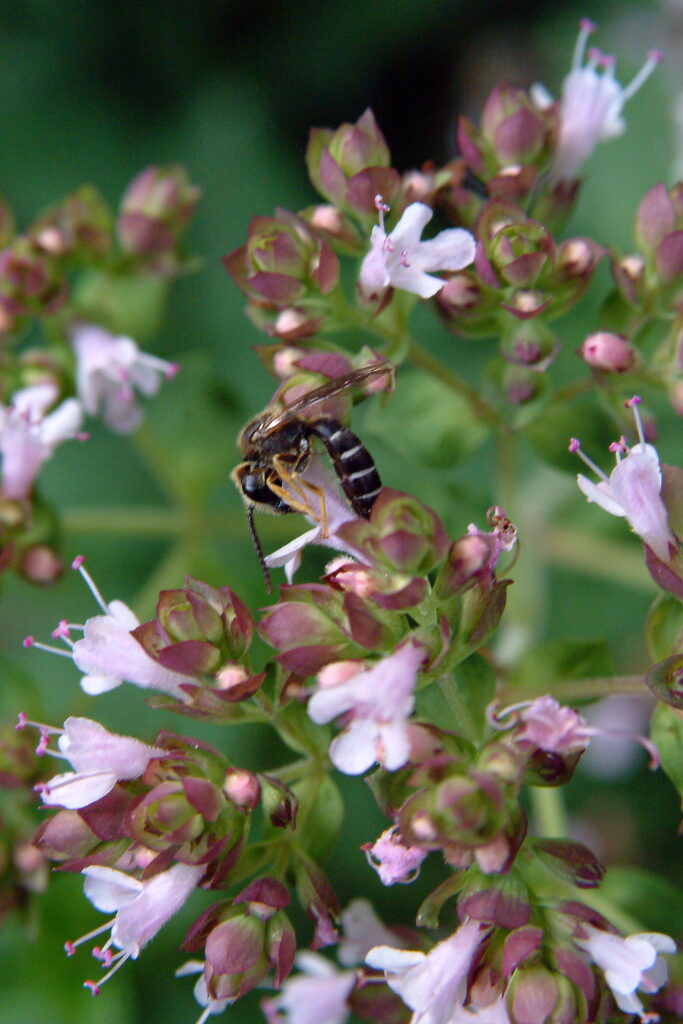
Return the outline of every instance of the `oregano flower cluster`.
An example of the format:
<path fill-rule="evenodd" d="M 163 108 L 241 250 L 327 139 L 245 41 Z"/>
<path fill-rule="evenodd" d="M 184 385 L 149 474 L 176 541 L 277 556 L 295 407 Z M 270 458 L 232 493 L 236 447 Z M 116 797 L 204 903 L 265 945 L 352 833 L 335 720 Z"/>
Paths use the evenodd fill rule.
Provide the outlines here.
<path fill-rule="evenodd" d="M 615 691 L 616 681 L 601 675 L 525 677 L 525 660 L 501 643 L 511 586 L 523 577 L 530 538 L 495 492 L 472 524 L 429 504 L 417 484 L 410 494 L 384 480 L 367 513 L 352 507 L 354 479 L 368 472 L 359 436 L 339 451 L 315 421 L 326 418 L 343 437 L 357 400 L 374 407 L 377 423 L 402 396 L 405 363 L 446 389 L 469 433 L 505 449 L 522 435 L 538 450 L 538 433 L 560 407 L 569 424 L 574 396 L 556 386 L 553 366 L 564 344 L 576 350 L 581 393 L 594 399 L 612 426 L 610 475 L 591 460 L 600 454 L 579 441 L 581 419 L 553 443 L 550 462 L 576 466 L 579 492 L 636 534 L 657 595 L 645 627 L 651 665 L 628 682 L 657 700 L 649 737 L 632 735 L 683 796 L 683 468 L 662 462 L 655 445 L 657 408 L 683 409 L 681 185 L 653 184 L 635 213 L 635 254 L 622 255 L 607 240 L 565 234 L 592 150 L 626 130 L 622 109 L 659 63 L 653 51 L 625 89 L 616 79 L 614 59 L 586 45 L 596 25 L 584 18 L 559 101 L 543 87 L 498 86 L 486 100 L 479 124 L 462 116 L 456 130 L 457 154 L 447 165 L 400 171 L 371 110 L 335 129 L 312 128 L 305 163 L 318 200 L 303 210 L 254 215 L 245 241 L 226 254 L 223 266 L 246 300 L 246 315 L 267 337 L 258 354 L 276 380 L 272 427 L 247 489 L 235 478 L 249 509 L 294 513 L 306 520 L 294 538 L 261 558 L 280 586 L 258 611 L 240 598 L 240 581 L 185 579 L 159 593 L 154 614 L 143 623 L 123 601 L 103 595 L 80 556 L 69 555 L 98 606 L 82 625 L 60 620 L 51 639 L 27 635 L 25 660 L 49 672 L 48 654 L 70 658 L 92 711 L 55 725 L 21 718 L 1 741 L 3 776 L 46 812 L 32 840 L 17 829 L 8 901 L 46 885 L 48 863 L 82 876 L 85 898 L 108 919 L 80 938 L 63 934 L 69 956 L 88 945 L 97 962 L 83 982 L 94 995 L 203 889 L 204 908 L 187 932 L 175 974 L 194 976 L 200 1024 L 215 1014 L 242 1020 L 242 998 L 257 988 L 266 1024 L 342 1024 L 354 1017 L 379 1024 L 571 1024 L 682 1019 L 683 973 L 676 942 L 622 906 L 591 843 L 545 828 L 530 809 L 542 798 L 557 808 L 586 748 L 609 735 L 570 700 L 572 681 L 588 701 Z M 100 416 L 113 432 L 133 432 L 143 418 L 139 395 L 152 397 L 178 367 L 141 350 L 127 328 L 128 309 L 111 302 L 113 279 L 136 278 L 143 306 L 189 265 L 181 240 L 200 195 L 182 168 L 147 168 L 128 187 L 115 217 L 95 190 L 85 186 L 20 234 L 3 208 L 0 260 L 0 332 L 7 343 L 0 407 L 2 565 L 38 582 L 55 581 L 63 568 L 55 529 L 39 495 L 39 470 L 65 440 L 79 439 L 85 416 Z M 361 892 L 342 908 L 322 851 L 345 841 L 339 774 L 370 790 L 386 826 L 346 854 L 385 886 L 405 886 L 405 920 L 383 922 Z M 116 734 L 97 720 L 97 697 L 119 686 L 142 688 L 149 705 L 185 717 L 187 734 L 163 728 L 148 737 Z M 479 383 L 446 367 L 412 334 L 411 315 L 418 302 L 434 317 L 450 347 L 477 342 L 491 355 Z M 221 727 L 266 726 L 288 753 L 275 768 L 250 769 L 233 758 Z M 602 260 L 612 269 L 612 293 L 593 332 L 581 339 L 564 337 L 560 319 L 583 300 Z M 273 436 L 299 410 L 295 450 L 278 450 Z M 439 880 L 418 904 L 410 889 L 430 864 Z M 197 719 L 217 727 L 212 744 L 191 735 Z M 25 346 L 28 324 L 43 331 L 42 348 Z M 317 546 L 327 549 L 324 571 L 312 572 Z M 578 471 L 581 457 L 597 481 Z M 300 403 L 315 388 L 320 400 Z"/>

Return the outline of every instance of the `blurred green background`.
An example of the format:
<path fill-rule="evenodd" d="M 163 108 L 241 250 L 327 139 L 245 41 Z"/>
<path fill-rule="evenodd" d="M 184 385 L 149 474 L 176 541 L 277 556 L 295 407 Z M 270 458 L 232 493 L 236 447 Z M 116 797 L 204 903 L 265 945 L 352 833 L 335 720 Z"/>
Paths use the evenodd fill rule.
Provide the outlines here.
<path fill-rule="evenodd" d="M 222 268 L 220 257 L 244 241 L 250 217 L 280 206 L 296 210 L 315 200 L 302 163 L 309 125 L 336 126 L 372 106 L 400 171 L 452 155 L 456 114 L 476 116 L 489 89 L 504 77 L 524 86 L 540 79 L 556 96 L 571 56 L 579 16 L 589 16 L 601 24 L 596 44 L 619 55 L 619 78 L 630 79 L 652 46 L 667 49 L 668 61 L 627 108 L 628 134 L 596 152 L 570 231 L 628 248 L 633 214 L 644 191 L 658 180 L 673 181 L 675 93 L 683 86 L 681 25 L 665 4 L 502 2 L 475 0 L 356 0 L 327 5 L 304 0 L 124 0 L 107 5 L 87 0 L 13 0 L 0 6 L 0 189 L 21 225 L 84 181 L 92 181 L 114 206 L 129 180 L 148 163 L 182 162 L 205 192 L 190 241 L 205 263 L 198 273 L 176 284 L 164 329 L 143 347 L 181 363 L 182 373 L 150 404 L 144 430 L 135 438 L 114 437 L 94 423 L 89 444 L 63 446 L 41 476 L 41 491 L 63 512 L 65 558 L 82 553 L 107 599 L 122 598 L 146 619 L 162 586 L 178 586 L 185 571 L 234 588 L 255 608 L 265 597 L 245 528 L 242 503 L 228 477 L 237 457 L 233 440 L 242 421 L 265 404 L 274 388 L 252 347 L 265 341 L 244 316 L 242 299 Z M 508 618 L 531 639 L 606 637 L 618 671 L 635 672 L 646 666 L 641 623 L 656 591 L 643 566 L 639 545 L 622 524 L 585 505 L 571 478 L 544 467 L 524 449 L 519 458 L 526 485 L 507 510 L 521 528 L 522 546 Z M 3 978 L 0 1024 L 39 1020 L 46 1024 L 192 1021 L 199 1015 L 188 983 L 171 975 L 183 958 L 174 951 L 184 929 L 209 900 L 197 900 L 94 1000 L 79 986 L 96 968 L 85 952 L 67 962 L 61 944 L 101 922 L 83 897 L 79 878 L 55 876 L 47 896 L 27 918 L 9 920 L 0 938 Z M 20 640 L 27 632 L 46 638 L 58 618 L 82 621 L 95 610 L 79 579 L 70 573 L 54 590 L 40 590 L 6 579 L 0 607 L 0 647 L 6 682 L 1 705 L 8 719 L 22 706 L 54 723 L 71 713 L 87 714 L 148 739 L 159 726 L 185 730 L 179 718 L 145 712 L 142 695 L 128 686 L 94 701 L 80 693 L 72 666 L 37 652 L 21 653 Z M 567 792 L 577 826 L 610 862 L 645 865 L 683 881 L 677 801 L 665 778 L 644 772 L 640 758 L 622 777 L 597 784 L 584 772 Z M 493 485 L 494 456 L 489 444 L 453 464 L 420 466 L 414 450 L 425 423 L 408 424 L 398 443 L 369 402 L 355 421 L 390 486 L 408 489 L 435 507 L 455 537 L 502 497 Z M 376 900 L 389 920 L 399 920 L 408 892 L 382 889 L 357 848 L 385 827 L 360 782 L 346 787 L 352 804 L 343 847 L 329 867 L 343 903 L 361 892 Z M 427 315 L 416 317 L 419 341 L 460 373 L 475 379 L 495 344 L 458 341 Z M 603 266 L 578 313 L 557 324 L 566 348 L 553 372 L 556 379 L 572 380 L 583 373 L 575 352 L 593 322 L 609 278 Z M 256 728 L 240 735 L 207 725 L 195 731 L 249 766 L 268 767 L 280 754 Z M 680 422 L 657 406 L 663 417 L 660 454 L 681 465 Z M 267 551 L 296 533 L 298 524 L 267 517 L 259 528 Z M 579 528 L 613 545 L 614 558 L 601 561 L 580 539 Z M 255 999 L 228 1012 L 224 1019 L 244 1023 L 261 1019 Z M 186 495 L 191 493 L 196 517 L 176 544 Z M 610 842 L 592 832 L 609 810 Z"/>

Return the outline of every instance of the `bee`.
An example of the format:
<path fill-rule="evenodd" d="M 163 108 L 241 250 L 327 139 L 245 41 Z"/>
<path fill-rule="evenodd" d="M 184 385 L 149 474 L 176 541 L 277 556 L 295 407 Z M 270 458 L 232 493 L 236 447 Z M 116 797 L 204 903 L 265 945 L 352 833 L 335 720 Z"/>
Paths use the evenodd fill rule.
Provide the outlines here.
<path fill-rule="evenodd" d="M 323 414 L 315 415 L 315 407 L 324 401 L 340 395 L 359 384 L 393 374 L 393 366 L 388 363 L 376 363 L 335 379 L 306 393 L 284 409 L 269 407 L 247 423 L 238 436 L 237 445 L 244 458 L 230 474 L 246 504 L 249 533 L 261 567 L 268 592 L 272 593 L 272 584 L 253 519 L 254 509 L 279 514 L 299 512 L 315 516 L 310 499 L 312 492 L 317 497 L 323 534 L 327 534 L 324 496 L 320 488 L 300 477 L 309 462 L 313 450 L 312 439 L 319 439 L 326 449 L 350 506 L 357 515 L 367 519 L 382 485 L 374 461 L 361 440 L 339 420 Z"/>

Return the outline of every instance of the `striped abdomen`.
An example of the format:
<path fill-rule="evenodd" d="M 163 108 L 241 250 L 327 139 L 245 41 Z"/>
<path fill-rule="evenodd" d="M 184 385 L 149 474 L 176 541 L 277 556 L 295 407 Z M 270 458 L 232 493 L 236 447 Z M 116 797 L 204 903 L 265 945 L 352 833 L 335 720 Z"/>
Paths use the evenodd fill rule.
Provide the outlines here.
<path fill-rule="evenodd" d="M 344 491 L 356 515 L 368 518 L 373 504 L 382 486 L 376 467 L 370 454 L 357 436 L 340 422 L 331 418 L 324 418 L 308 423 L 310 431 L 324 443 Z"/>

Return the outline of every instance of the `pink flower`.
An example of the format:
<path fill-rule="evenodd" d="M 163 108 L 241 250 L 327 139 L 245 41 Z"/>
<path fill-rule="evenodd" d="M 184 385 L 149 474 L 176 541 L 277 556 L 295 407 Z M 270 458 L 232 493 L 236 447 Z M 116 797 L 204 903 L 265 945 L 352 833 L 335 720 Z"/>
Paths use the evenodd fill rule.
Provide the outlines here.
<path fill-rule="evenodd" d="M 337 682 L 336 665 L 328 665 L 318 676 L 319 687 L 308 703 L 308 714 L 316 724 L 324 724 L 343 714 L 344 729 L 332 742 L 329 754 L 334 765 L 345 774 L 361 774 L 376 761 L 391 772 L 407 763 L 410 752 L 408 723 L 414 707 L 413 691 L 419 669 L 426 656 L 425 647 L 409 639 L 393 653 L 381 659 L 371 667 L 357 672 Z M 331 677 L 335 680 L 330 685 L 325 681 Z M 349 669 L 353 671 L 353 663 L 349 663 Z"/>
<path fill-rule="evenodd" d="M 524 724 L 519 734 L 519 739 L 543 750 L 558 753 L 569 753 L 585 749 L 596 732 L 577 712 L 570 708 L 559 704 L 554 698 L 547 695 L 535 699 L 520 712 L 520 719 Z"/>
<path fill-rule="evenodd" d="M 398 883 L 407 884 L 415 880 L 419 874 L 421 865 L 428 853 L 422 848 L 405 844 L 397 824 L 382 833 L 374 844 L 363 847 L 369 864 L 376 870 L 383 884 L 387 886 Z"/>
<path fill-rule="evenodd" d="M 59 734 L 58 742 L 59 752 L 45 751 L 67 759 L 75 770 L 57 775 L 38 787 L 43 803 L 70 809 L 77 809 L 89 805 L 108 793 L 118 781 L 135 779 L 142 775 L 151 760 L 164 754 L 161 749 L 151 747 L 132 737 L 112 734 L 97 722 L 86 718 L 69 717 L 65 722 L 63 730 L 49 730 Z"/>
<path fill-rule="evenodd" d="M 82 673 L 81 687 L 89 695 L 98 695 L 116 687 L 127 681 L 142 688 L 158 690 L 183 701 L 187 699 L 180 686 L 189 683 L 197 685 L 194 678 L 165 668 L 149 656 L 131 633 L 140 623 L 134 614 L 123 602 L 116 600 L 106 603 L 94 582 L 83 566 L 81 556 L 75 559 L 72 567 L 80 571 L 104 614 L 87 619 L 83 626 L 62 621 L 52 634 L 68 645 L 66 650 L 37 642 L 31 637 L 26 637 L 25 646 L 32 646 L 71 658 Z M 83 629 L 83 638 L 74 642 L 70 637 L 71 630 Z"/>
<path fill-rule="evenodd" d="M 475 955 L 488 929 L 477 922 L 468 918 L 453 935 L 438 944 L 427 954 L 417 951 L 407 951 L 385 946 L 374 947 L 366 957 L 366 963 L 373 968 L 383 970 L 388 984 L 414 1012 L 411 1024 L 449 1024 L 458 1010 L 462 1009 L 467 995 L 468 975 Z M 467 1019 L 463 1012 L 462 1019 Z"/>
<path fill-rule="evenodd" d="M 618 1007 L 626 1013 L 639 1014 L 645 1019 L 642 1002 L 635 993 L 639 990 L 650 993 L 656 991 L 664 985 L 669 975 L 666 962 L 659 953 L 676 953 L 676 944 L 669 936 L 659 933 L 639 933 L 624 938 L 583 923 L 580 928 L 587 938 L 575 938 L 576 944 L 588 953 L 593 962 L 604 971 L 605 979 L 613 994 Z"/>
<path fill-rule="evenodd" d="M 340 971 L 322 955 L 303 950 L 297 956 L 297 965 L 303 973 L 290 977 L 284 984 L 279 994 L 273 1000 L 265 1000 L 262 1006 L 269 1024 L 344 1024 L 351 1012 L 347 1001 L 356 981 L 356 971 Z"/>
<path fill-rule="evenodd" d="M 77 438 L 83 415 L 80 403 L 75 398 L 67 399 L 51 412 L 47 411 L 58 398 L 58 388 L 52 383 L 44 383 L 21 389 L 13 394 L 10 406 L 0 406 L 0 453 L 2 457 L 2 493 L 5 497 L 16 500 L 28 497 L 41 467 L 52 455 L 56 447 L 65 440 Z"/>
<path fill-rule="evenodd" d="M 637 396 L 627 402 L 634 411 L 639 440 L 637 444 L 628 448 L 623 438 L 610 446 L 616 457 L 616 465 L 609 478 L 582 452 L 577 439 L 572 439 L 568 450 L 578 453 L 583 460 L 600 478 L 597 484 L 589 480 L 582 474 L 578 474 L 577 480 L 579 487 L 589 501 L 597 504 L 611 514 L 625 518 L 633 530 L 652 550 L 661 561 L 668 562 L 678 547 L 678 543 L 668 524 L 667 511 L 661 496 L 662 479 L 657 451 L 652 445 L 645 443 L 640 417 L 636 407 L 640 400 Z"/>
<path fill-rule="evenodd" d="M 87 413 L 94 416 L 101 411 L 104 422 L 112 430 L 118 433 L 130 433 L 138 427 L 143 417 L 143 411 L 137 400 L 136 390 L 146 396 L 155 395 L 159 390 L 163 376 L 169 379 L 177 373 L 177 366 L 141 351 L 134 340 L 125 336 L 114 336 L 98 325 L 81 323 L 71 327 L 71 340 L 77 359 L 76 375 L 77 391 Z"/>
<path fill-rule="evenodd" d="M 94 949 L 93 953 L 109 971 L 99 982 L 85 982 L 95 995 L 99 993 L 101 985 L 130 958 L 136 959 L 141 949 L 183 905 L 198 883 L 205 870 L 204 866 L 178 863 L 143 882 L 111 867 L 91 866 L 84 869 L 83 873 L 86 877 L 84 889 L 86 896 L 99 911 L 116 913 L 114 917 L 95 931 L 74 942 L 65 944 L 68 955 L 72 955 L 78 945 L 109 929 L 111 933 L 105 945 Z M 112 946 L 120 951 L 115 954 L 110 953 Z"/>
<path fill-rule="evenodd" d="M 626 88 L 622 87 L 614 77 L 615 59 L 595 49 L 589 50 L 586 66 L 583 62 L 587 40 L 596 27 L 589 19 L 582 19 L 570 71 L 564 80 L 559 108 L 559 134 L 550 170 L 550 179 L 552 183 L 575 180 L 580 167 L 600 142 L 610 140 L 623 134 L 626 126 L 621 114 L 624 106 L 651 74 L 661 58 L 659 53 L 652 51 L 640 71 Z M 532 90 L 532 97 L 538 109 L 545 109 L 553 103 L 552 98 L 543 86 L 535 85 Z"/>
<path fill-rule="evenodd" d="M 431 208 L 423 203 L 412 203 L 405 210 L 392 232 L 387 234 L 384 227 L 384 214 L 389 208 L 377 196 L 376 203 L 380 216 L 380 223 L 372 229 L 370 250 L 362 262 L 359 278 L 360 291 L 368 298 L 378 298 L 390 285 L 428 299 L 442 288 L 446 281 L 432 275 L 432 271 L 459 271 L 473 261 L 476 247 L 475 239 L 468 231 L 458 228 L 444 230 L 431 240 L 421 241 L 421 233 L 434 214 Z"/>
<path fill-rule="evenodd" d="M 352 966 L 363 963 L 367 954 L 371 948 L 380 945 L 400 944 L 396 935 L 383 925 L 368 899 L 358 898 L 351 901 L 342 913 L 340 918 L 343 931 L 343 937 L 338 946 L 338 960 L 344 966 Z"/>

